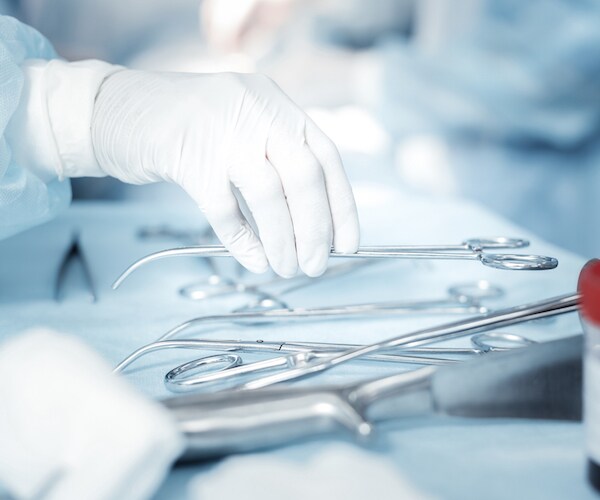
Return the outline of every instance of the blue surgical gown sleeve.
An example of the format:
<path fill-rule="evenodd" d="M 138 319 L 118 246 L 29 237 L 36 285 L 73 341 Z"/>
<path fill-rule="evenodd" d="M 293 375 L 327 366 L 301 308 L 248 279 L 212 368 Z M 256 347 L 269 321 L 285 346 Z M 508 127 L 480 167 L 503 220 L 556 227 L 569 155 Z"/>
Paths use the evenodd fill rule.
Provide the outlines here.
<path fill-rule="evenodd" d="M 0 15 L 0 204 L 0 239 L 8 236 L 50 219 L 69 205 L 71 198 L 70 184 L 68 180 L 59 181 L 58 178 L 45 179 L 33 172 L 17 164 L 11 153 L 11 143 L 5 133 L 8 125 L 20 102 L 23 88 L 23 74 L 20 67 L 27 59 L 52 59 L 58 57 L 51 45 L 40 33 L 11 17 Z"/>

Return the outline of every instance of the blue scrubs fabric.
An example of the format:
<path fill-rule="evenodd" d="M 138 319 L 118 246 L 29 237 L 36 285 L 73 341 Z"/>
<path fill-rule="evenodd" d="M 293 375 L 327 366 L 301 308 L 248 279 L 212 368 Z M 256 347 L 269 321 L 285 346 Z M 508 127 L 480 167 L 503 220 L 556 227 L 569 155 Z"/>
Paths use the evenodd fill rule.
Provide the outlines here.
<path fill-rule="evenodd" d="M 3 134 L 19 103 L 23 85 L 23 75 L 20 67 L 26 59 L 51 59 L 57 57 L 51 45 L 41 34 L 13 18 L 6 16 L 0 16 L 0 239 L 50 219 L 69 204 L 71 196 L 69 181 L 60 182 L 56 180 L 46 183 L 29 171 L 16 164 L 12 157 L 10 146 Z"/>

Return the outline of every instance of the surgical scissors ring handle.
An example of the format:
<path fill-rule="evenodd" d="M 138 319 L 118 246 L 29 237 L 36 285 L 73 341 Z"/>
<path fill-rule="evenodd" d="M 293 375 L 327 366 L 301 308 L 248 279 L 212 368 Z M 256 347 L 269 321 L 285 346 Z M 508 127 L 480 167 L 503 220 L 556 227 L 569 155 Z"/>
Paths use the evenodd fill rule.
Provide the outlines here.
<path fill-rule="evenodd" d="M 236 354 L 221 354 L 219 355 L 207 356 L 182 364 L 171 370 L 165 376 L 165 383 L 168 386 L 196 386 L 195 378 L 187 373 L 200 368 L 198 367 L 223 364 L 226 365 L 220 370 L 227 370 L 242 365 L 242 358 Z"/>
<path fill-rule="evenodd" d="M 525 347 L 537 343 L 537 342 L 522 336 L 510 333 L 496 332 L 483 332 L 471 336 L 470 340 L 473 347 L 483 353 L 501 351 L 521 347 Z M 498 345 L 498 343 L 503 344 L 507 343 L 512 346 L 509 347 Z"/>

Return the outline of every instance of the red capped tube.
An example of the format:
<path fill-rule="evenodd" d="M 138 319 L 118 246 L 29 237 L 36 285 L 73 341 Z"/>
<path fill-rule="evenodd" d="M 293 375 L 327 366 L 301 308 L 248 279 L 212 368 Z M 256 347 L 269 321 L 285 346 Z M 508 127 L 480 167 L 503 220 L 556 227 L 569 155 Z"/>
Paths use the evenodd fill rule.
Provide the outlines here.
<path fill-rule="evenodd" d="M 600 260 L 595 259 L 588 262 L 583 268 L 579 277 L 578 290 L 581 296 L 580 315 L 585 337 L 584 370 L 584 420 L 586 440 L 586 451 L 588 459 L 588 467 L 587 474 L 589 482 L 600 493 Z"/>
<path fill-rule="evenodd" d="M 594 324 L 600 327 L 600 259 L 593 259 L 584 266 L 579 277 L 578 288 L 579 292 L 582 296 L 581 305 L 581 314 L 585 320 Z"/>

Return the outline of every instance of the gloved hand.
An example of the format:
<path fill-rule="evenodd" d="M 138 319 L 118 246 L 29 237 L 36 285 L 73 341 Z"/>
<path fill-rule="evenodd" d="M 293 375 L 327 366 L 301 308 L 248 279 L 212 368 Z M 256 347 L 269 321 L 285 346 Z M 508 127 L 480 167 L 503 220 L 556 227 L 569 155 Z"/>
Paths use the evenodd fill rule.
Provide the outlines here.
<path fill-rule="evenodd" d="M 337 251 L 356 252 L 359 236 L 357 214 L 352 192 L 335 146 L 318 128 L 270 79 L 260 75 L 236 74 L 189 74 L 159 73 L 125 70 L 109 76 L 101 87 L 96 101 L 92 125 L 93 146 L 100 166 L 109 175 L 131 183 L 144 183 L 164 180 L 179 184 L 198 204 L 221 241 L 242 264 L 255 273 L 265 271 L 269 263 L 278 274 L 289 277 L 296 273 L 298 264 L 308 276 L 317 276 L 324 272 L 332 242 Z M 249 209 L 258 229 L 260 240 L 242 214 L 233 190 L 238 189 Z"/>
<path fill-rule="evenodd" d="M 163 407 L 141 396 L 123 380 L 113 374 L 103 360 L 78 340 L 53 332 L 37 330 L 23 334 L 0 345 L 0 498 L 5 487 L 14 498 L 73 499 L 78 498 L 105 500 L 117 498 L 138 499 L 150 498 L 184 448 L 184 441 L 173 420 Z"/>
<path fill-rule="evenodd" d="M 267 77 L 248 74 L 183 74 L 134 71 L 98 61 L 63 62 L 30 60 L 23 65 L 24 82 L 21 102 L 14 114 L 6 134 L 15 162 L 42 178 L 49 176 L 70 177 L 111 175 L 129 183 L 168 181 L 181 185 L 201 208 L 221 241 L 243 265 L 255 272 L 266 271 L 268 264 L 282 276 L 293 276 L 299 266 L 308 275 L 317 276 L 325 270 L 331 244 L 340 252 L 353 252 L 358 248 L 359 232 L 356 206 L 337 149 L 309 118 Z M 257 226 L 258 234 L 254 232 L 240 210 L 236 196 L 241 196 Z"/>

